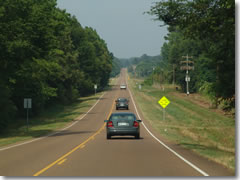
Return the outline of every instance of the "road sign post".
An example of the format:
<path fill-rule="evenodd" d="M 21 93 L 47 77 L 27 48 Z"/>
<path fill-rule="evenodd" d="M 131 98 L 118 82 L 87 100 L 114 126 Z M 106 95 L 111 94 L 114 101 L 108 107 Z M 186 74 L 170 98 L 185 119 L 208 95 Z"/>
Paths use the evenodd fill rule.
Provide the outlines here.
<path fill-rule="evenodd" d="M 24 108 L 27 109 L 27 132 L 29 128 L 29 109 L 33 108 L 32 107 L 32 99 L 30 98 L 24 98 Z"/>
<path fill-rule="evenodd" d="M 169 105 L 170 101 L 164 96 L 157 102 L 162 106 L 163 110 L 163 120 L 165 120 L 165 108 Z"/>
<path fill-rule="evenodd" d="M 96 95 L 97 85 L 96 83 L 94 86 L 95 91 L 95 95 Z"/>

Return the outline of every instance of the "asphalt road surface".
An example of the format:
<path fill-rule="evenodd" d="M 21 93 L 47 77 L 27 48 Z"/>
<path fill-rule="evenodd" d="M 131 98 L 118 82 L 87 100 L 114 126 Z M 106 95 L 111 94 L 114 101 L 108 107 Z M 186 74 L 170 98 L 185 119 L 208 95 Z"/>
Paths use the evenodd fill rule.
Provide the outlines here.
<path fill-rule="evenodd" d="M 17 144 L 17 146 L 11 146 L 0 149 L 0 175 L 3 176 L 92 176 L 232 176 L 234 175 L 220 165 L 203 158 L 164 139 L 149 125 L 148 121 L 144 119 L 139 109 L 135 103 L 133 95 L 129 90 L 120 90 L 119 86 L 122 82 L 127 84 L 127 75 L 125 70 L 122 70 L 121 75 L 118 80 L 116 85 L 110 90 L 104 93 L 102 97 L 97 102 L 84 116 L 82 115 L 75 121 L 73 125 L 63 130 L 51 135 L 30 142 L 28 141 L 24 144 Z M 131 136 L 115 137 L 109 140 L 106 139 L 106 132 L 104 120 L 108 118 L 111 113 L 117 111 L 115 108 L 115 99 L 119 97 L 126 97 L 130 99 L 129 110 L 117 110 L 122 112 L 127 111 L 133 112 L 142 120 L 140 132 L 140 139 L 135 139 Z"/>

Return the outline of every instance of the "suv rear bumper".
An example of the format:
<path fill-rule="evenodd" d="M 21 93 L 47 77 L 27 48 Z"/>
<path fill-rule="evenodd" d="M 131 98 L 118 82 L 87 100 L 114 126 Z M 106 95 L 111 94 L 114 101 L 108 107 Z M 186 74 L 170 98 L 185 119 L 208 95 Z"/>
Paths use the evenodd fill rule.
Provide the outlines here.
<path fill-rule="evenodd" d="M 128 109 L 128 105 L 121 106 L 119 105 L 115 105 L 117 106 L 115 107 L 120 109 L 121 108 Z"/>
<path fill-rule="evenodd" d="M 124 129 L 116 128 L 108 128 L 107 130 L 107 134 L 111 136 L 124 135 L 132 135 L 134 136 L 139 134 L 139 128 L 134 128 L 128 129 L 130 128 L 126 129 L 128 128 Z"/>

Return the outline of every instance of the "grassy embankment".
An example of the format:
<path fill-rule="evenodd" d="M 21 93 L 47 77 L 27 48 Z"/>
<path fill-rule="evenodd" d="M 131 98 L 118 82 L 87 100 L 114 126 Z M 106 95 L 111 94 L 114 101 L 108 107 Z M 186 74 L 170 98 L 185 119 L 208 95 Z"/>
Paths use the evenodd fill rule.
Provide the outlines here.
<path fill-rule="evenodd" d="M 163 136 L 170 140 L 203 156 L 219 163 L 234 171 L 235 169 L 235 121 L 234 117 L 226 117 L 224 114 L 209 108 L 207 100 L 198 95 L 191 95 L 187 97 L 186 95 L 177 91 L 170 85 L 165 85 L 164 91 L 160 88 L 157 87 L 143 86 L 140 91 L 135 83 L 141 83 L 141 80 L 130 78 L 129 83 L 130 87 L 136 98 L 136 100 L 143 113 L 145 119 L 149 120 L 152 126 Z M 170 103 L 165 110 L 166 114 L 165 120 L 163 120 L 162 109 L 158 102 L 162 96 L 166 96 L 170 101 Z"/>
<path fill-rule="evenodd" d="M 96 102 L 103 92 L 91 96 L 79 98 L 76 102 L 70 105 L 56 105 L 48 109 L 38 117 L 29 117 L 29 128 L 27 132 L 26 119 L 19 119 L 19 124 L 14 124 L 9 127 L 4 134 L 0 135 L 0 147 L 35 138 L 37 138 L 61 129 L 72 123 L 75 119 L 79 118 L 85 114 Z M 115 83 L 116 79 L 111 79 L 110 86 Z"/>

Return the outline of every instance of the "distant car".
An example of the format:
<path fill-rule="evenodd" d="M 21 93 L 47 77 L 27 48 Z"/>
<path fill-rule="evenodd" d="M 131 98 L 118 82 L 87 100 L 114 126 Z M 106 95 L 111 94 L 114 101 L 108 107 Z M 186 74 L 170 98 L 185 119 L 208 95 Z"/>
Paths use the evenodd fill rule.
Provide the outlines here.
<path fill-rule="evenodd" d="M 112 136 L 133 136 L 137 139 L 141 138 L 140 137 L 140 122 L 142 122 L 141 120 L 137 120 L 135 114 L 133 113 L 126 112 L 122 112 L 120 113 L 112 113 L 109 119 L 110 120 L 105 120 L 106 124 L 106 131 L 107 139 L 111 139 Z"/>
<path fill-rule="evenodd" d="M 127 87 L 127 86 L 123 84 L 121 85 L 120 86 L 121 91 L 123 89 L 125 89 L 126 91 Z"/>
<path fill-rule="evenodd" d="M 128 105 L 129 101 L 129 100 L 125 98 L 119 98 L 115 101 L 116 103 L 116 110 L 121 109 L 119 108 L 127 109 L 128 111 L 129 107 Z"/>

